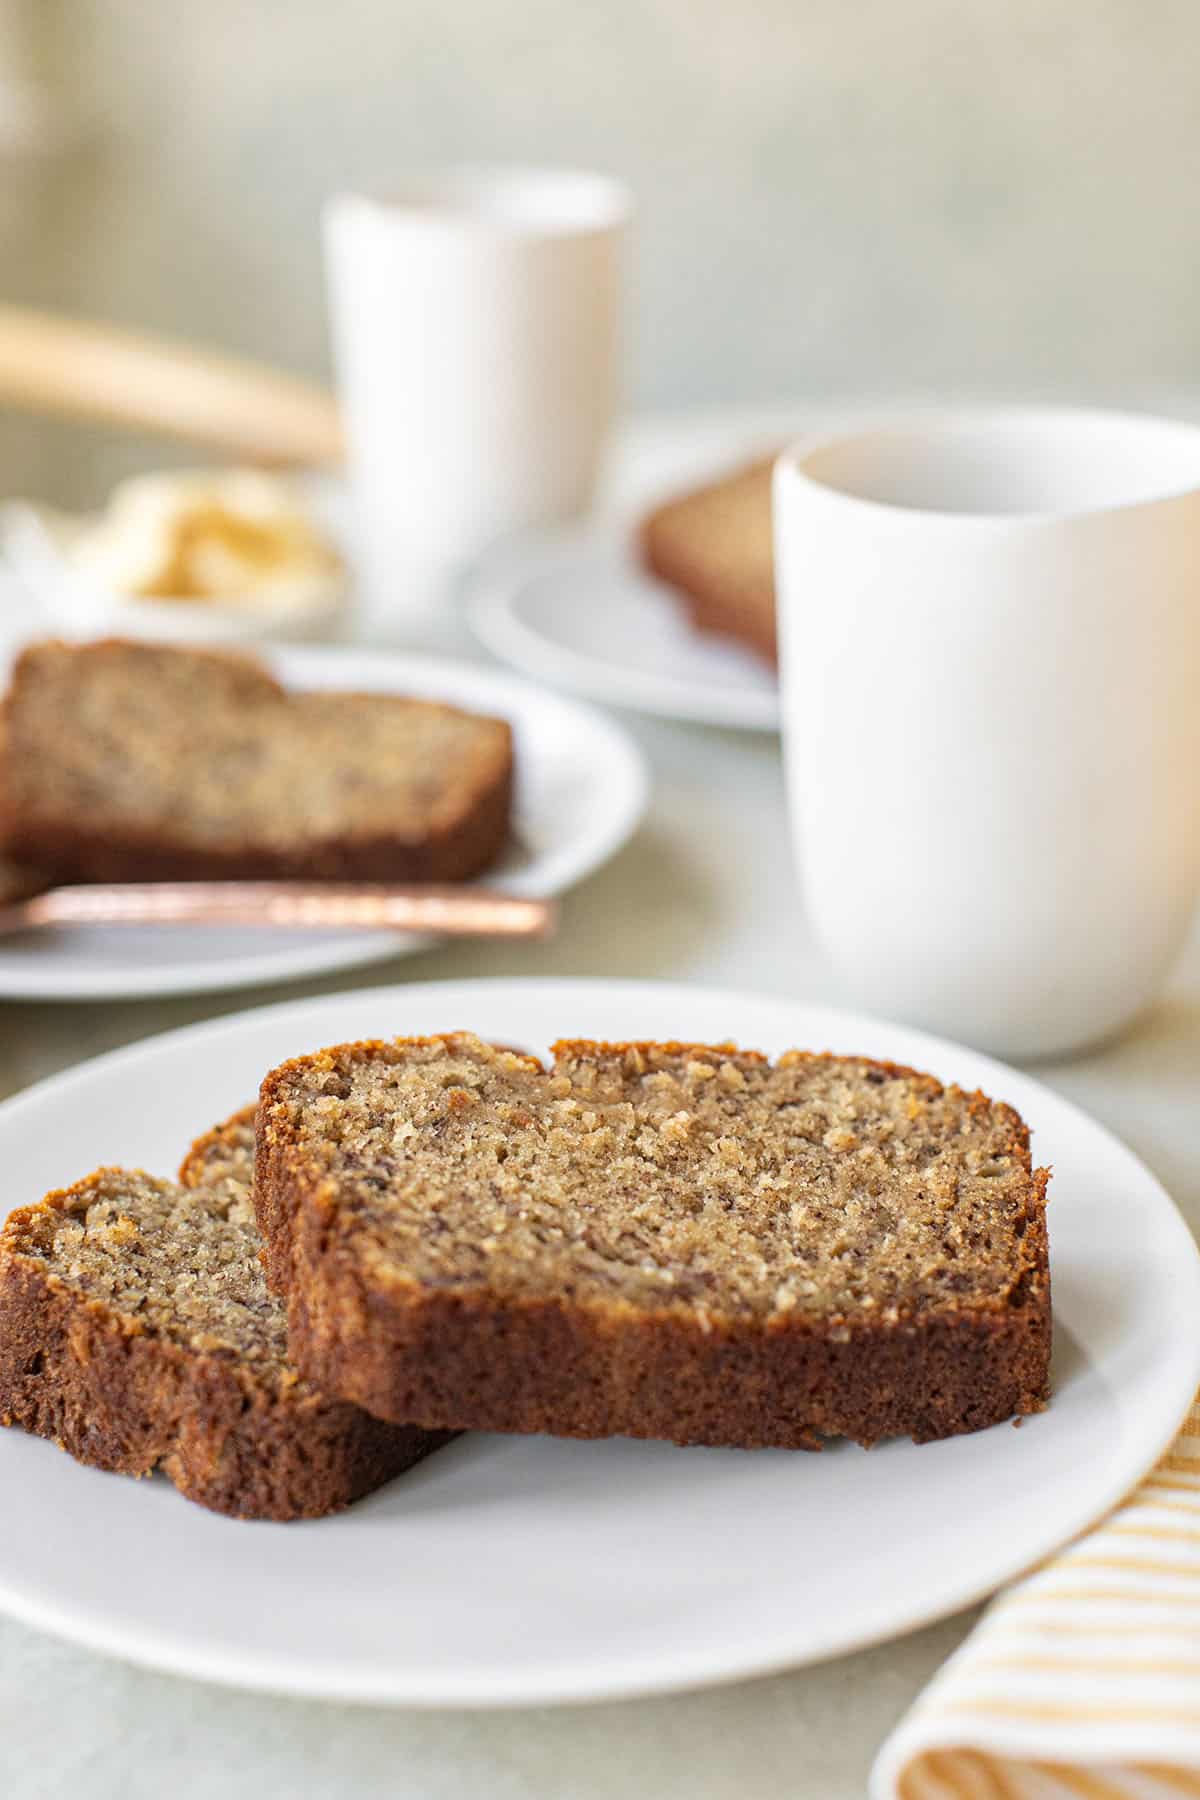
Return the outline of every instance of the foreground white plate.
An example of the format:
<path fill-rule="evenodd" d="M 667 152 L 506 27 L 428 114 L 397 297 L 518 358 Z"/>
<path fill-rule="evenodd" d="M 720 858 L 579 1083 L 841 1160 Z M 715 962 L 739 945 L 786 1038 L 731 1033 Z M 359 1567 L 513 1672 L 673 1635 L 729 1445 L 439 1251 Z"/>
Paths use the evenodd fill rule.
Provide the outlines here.
<path fill-rule="evenodd" d="M 671 718 L 755 730 L 779 729 L 779 687 L 774 673 L 755 655 L 733 642 L 695 632 L 673 592 L 641 571 L 630 552 L 628 528 L 617 522 L 604 530 L 527 541 L 486 559 L 472 579 L 469 598 L 470 618 L 477 635 L 496 655 L 528 674 L 591 698 Z"/>
<path fill-rule="evenodd" d="M 640 754 L 622 729 L 603 715 L 497 671 L 461 663 L 372 651 L 291 649 L 261 654 L 283 682 L 302 688 L 345 688 L 428 696 L 509 719 L 515 731 L 517 773 L 513 844 L 485 881 L 508 892 L 538 899 L 563 892 L 611 857 L 636 828 L 647 802 L 647 778 Z M 417 950 L 429 940 L 392 933 L 347 933 L 178 927 L 169 929 L 107 928 L 0 938 L 0 997 L 54 999 L 134 998 L 159 994 L 213 991 L 346 969 Z"/>
<path fill-rule="evenodd" d="M 822 1454 L 680 1450 L 664 1445 L 467 1436 L 341 1517 L 304 1525 L 243 1524 L 202 1512 L 159 1480 L 137 1483 L 83 1469 L 44 1442 L 0 1431 L 0 1605 L 30 1623 L 154 1667 L 242 1686 L 361 1701 L 475 1706 L 604 1698 L 688 1687 L 818 1659 L 908 1630 L 980 1598 L 1069 1538 L 1119 1500 L 1170 1440 L 1200 1379 L 1200 1268 L 1188 1229 L 1149 1172 L 1103 1130 L 1032 1078 L 913 1031 L 768 998 L 654 984 L 502 981 L 413 984 L 270 1008 L 148 1041 L 57 1078 L 0 1107 L 0 1159 L 16 1204 L 110 1159 L 171 1171 L 191 1136 L 251 1096 L 264 1069 L 288 1055 L 347 1038 L 463 1027 L 543 1050 L 555 1036 L 730 1038 L 775 1052 L 793 1043 L 897 1058 L 1006 1097 L 1028 1117 L 1039 1157 L 1053 1162 L 1051 1249 L 1056 1317 L 1055 1398 L 1047 1414 L 937 1445 L 832 1446 Z"/>

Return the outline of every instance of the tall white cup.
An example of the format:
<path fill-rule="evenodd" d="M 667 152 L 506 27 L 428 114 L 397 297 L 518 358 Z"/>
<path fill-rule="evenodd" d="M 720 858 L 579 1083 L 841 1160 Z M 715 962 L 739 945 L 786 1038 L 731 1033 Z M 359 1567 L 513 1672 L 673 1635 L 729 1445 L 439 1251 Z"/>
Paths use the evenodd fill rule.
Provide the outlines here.
<path fill-rule="evenodd" d="M 404 636 L 443 604 L 452 573 L 493 540 L 524 528 L 564 520 L 584 510 L 592 494 L 617 398 L 622 243 L 632 208 L 626 189 L 605 176 L 573 171 L 462 167 L 441 172 L 386 200 L 346 194 L 327 203 L 325 240 L 336 366 L 346 424 L 368 611 L 375 624 Z"/>
<path fill-rule="evenodd" d="M 1114 1034 L 1152 1001 L 1189 928 L 1200 886 L 1200 431 L 1185 425 L 1115 414 L 1039 409 L 918 416 L 791 450 L 775 466 L 774 501 L 787 769 L 795 848 L 813 926 L 832 959 L 874 1008 L 1016 1058 L 1060 1054 Z"/>

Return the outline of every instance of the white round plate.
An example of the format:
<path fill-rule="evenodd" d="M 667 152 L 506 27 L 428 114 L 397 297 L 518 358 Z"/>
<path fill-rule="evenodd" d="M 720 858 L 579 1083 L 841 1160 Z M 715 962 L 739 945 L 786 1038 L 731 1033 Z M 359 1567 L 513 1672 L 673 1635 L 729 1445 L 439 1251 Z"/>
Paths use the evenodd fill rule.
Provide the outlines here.
<path fill-rule="evenodd" d="M 627 529 L 617 522 L 607 529 L 530 540 L 489 557 L 471 577 L 468 613 L 477 636 L 501 659 L 543 681 L 601 701 L 670 718 L 752 730 L 773 731 L 780 725 L 777 677 L 757 656 L 733 642 L 694 631 L 672 591 L 643 572 L 632 555 Z"/>
<path fill-rule="evenodd" d="M 543 1051 L 555 1036 L 729 1038 L 776 1053 L 791 1044 L 863 1052 L 923 1067 L 1012 1101 L 1032 1124 L 1038 1158 L 1052 1162 L 1051 1248 L 1056 1324 L 1054 1399 L 1044 1415 L 937 1444 L 833 1445 L 820 1454 L 679 1449 L 662 1444 L 465 1436 L 343 1515 L 307 1525 L 242 1524 L 201 1511 L 160 1480 L 137 1482 L 81 1468 L 47 1442 L 0 1431 L 0 1606 L 29 1623 L 149 1666 L 239 1686 L 361 1702 L 480 1706 L 590 1700 L 687 1688 L 821 1659 L 909 1630 L 981 1598 L 1068 1540 L 1116 1503 L 1170 1442 L 1200 1380 L 1200 1263 L 1185 1224 L 1150 1173 L 1106 1132 L 1037 1081 L 969 1051 L 907 1029 L 766 997 L 659 984 L 533 980 L 412 984 L 272 1007 L 149 1040 L 44 1083 L 0 1107 L 0 1161 L 14 1205 L 108 1160 L 171 1171 L 192 1135 L 249 1099 L 265 1069 L 292 1054 L 355 1037 L 464 1028 Z"/>
<path fill-rule="evenodd" d="M 481 880 L 508 893 L 540 899 L 562 893 L 610 858 L 637 828 L 648 798 L 648 780 L 641 754 L 618 724 L 595 711 L 505 674 L 469 664 L 374 651 L 289 648 L 259 654 L 281 681 L 296 687 L 353 689 L 427 696 L 509 719 L 514 728 L 517 777 L 512 841 L 501 860 Z M 268 928 L 109 927 L 0 937 L 0 998 L 86 1000 L 211 991 L 292 979 L 360 966 L 418 950 L 431 940 L 393 933 L 285 931 Z"/>

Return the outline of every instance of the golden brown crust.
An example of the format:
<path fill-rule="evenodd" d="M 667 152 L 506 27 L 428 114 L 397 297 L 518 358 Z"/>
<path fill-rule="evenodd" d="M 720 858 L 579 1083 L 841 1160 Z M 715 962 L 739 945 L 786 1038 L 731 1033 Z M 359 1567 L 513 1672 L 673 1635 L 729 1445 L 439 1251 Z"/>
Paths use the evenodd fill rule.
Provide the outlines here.
<path fill-rule="evenodd" d="M 590 1437 L 626 1435 L 704 1444 L 816 1448 L 824 1435 L 847 1436 L 866 1444 L 897 1434 L 921 1442 L 979 1428 L 1041 1408 L 1046 1402 L 1051 1334 L 1050 1287 L 1045 1218 L 1047 1171 L 1030 1169 L 1028 1130 L 1017 1114 L 977 1094 L 962 1097 L 969 1112 L 992 1106 L 1029 1181 L 1008 1285 L 1001 1291 L 884 1318 L 845 1315 L 738 1318 L 681 1306 L 651 1312 L 624 1299 L 498 1296 L 485 1290 L 422 1285 L 396 1269 L 386 1280 L 366 1277 L 337 1230 L 337 1174 L 305 1155 L 286 1096 L 290 1073 L 354 1053 L 340 1047 L 286 1064 L 266 1077 L 260 1094 L 255 1196 L 270 1281 L 289 1298 L 289 1355 L 311 1379 L 382 1417 L 415 1419 L 426 1425 Z M 653 1049 L 665 1054 L 713 1046 L 599 1045 L 570 1040 L 555 1047 L 576 1057 Z M 789 1053 L 819 1063 L 852 1062 L 918 1080 L 932 1095 L 946 1092 L 935 1079 L 886 1062 Z M 353 1047 L 368 1056 L 378 1043 Z"/>
<path fill-rule="evenodd" d="M 322 1381 L 382 1417 L 412 1417 L 431 1425 L 582 1437 L 625 1435 L 691 1444 L 815 1449 L 825 1436 L 845 1436 L 867 1445 L 889 1436 L 907 1436 L 920 1443 L 978 1429 L 1043 1408 L 1050 1341 L 1049 1301 L 1045 1293 L 1005 1314 L 981 1309 L 891 1325 L 833 1325 L 821 1332 L 794 1321 L 767 1328 L 686 1321 L 675 1315 L 607 1315 L 567 1302 L 495 1304 L 489 1297 L 377 1290 L 364 1295 L 346 1268 L 323 1269 L 321 1289 L 313 1282 L 311 1243 L 299 1245 L 297 1284 L 289 1310 L 291 1351 L 300 1365 L 320 1370 Z"/>
<path fill-rule="evenodd" d="M 413 1465 L 445 1440 L 445 1435 L 378 1421 L 352 1405 L 329 1399 L 286 1369 L 278 1379 L 237 1356 L 179 1344 L 75 1287 L 46 1260 L 17 1248 L 30 1225 L 50 1207 L 68 1211 L 93 1177 L 12 1214 L 0 1237 L 0 1423 L 47 1437 L 91 1467 L 140 1477 L 160 1468 L 186 1498 L 229 1516 L 280 1521 L 319 1517 L 348 1505 Z"/>
<path fill-rule="evenodd" d="M 382 837 L 330 840 L 318 848 L 298 855 L 253 848 L 234 852 L 201 851 L 158 838 L 90 831 L 83 822 L 0 820 L 0 837 L 18 857 L 52 870 L 57 882 L 186 881 L 197 880 L 310 880 L 433 883 L 465 880 L 485 870 L 497 858 L 507 838 L 511 805 L 512 766 L 511 761 L 492 787 L 480 795 L 460 821 L 416 844 Z"/>
<path fill-rule="evenodd" d="M 235 851 L 201 850 L 161 838 L 93 831 L 82 821 L 26 820 L 15 814 L 0 818 L 0 839 L 17 859 L 50 870 L 58 882 L 85 882 L 306 879 L 335 881 L 442 882 L 465 880 L 485 870 L 498 857 L 508 834 L 513 773 L 511 759 L 486 791 L 481 792 L 461 819 L 416 844 L 380 837 L 333 840 L 299 854 L 251 848 Z"/>
<path fill-rule="evenodd" d="M 739 640 L 774 666 L 778 656 L 772 550 L 770 538 L 770 480 L 774 457 L 761 458 L 727 476 L 663 503 L 646 516 L 637 532 L 637 549 L 647 571 L 676 590 L 697 630 Z"/>

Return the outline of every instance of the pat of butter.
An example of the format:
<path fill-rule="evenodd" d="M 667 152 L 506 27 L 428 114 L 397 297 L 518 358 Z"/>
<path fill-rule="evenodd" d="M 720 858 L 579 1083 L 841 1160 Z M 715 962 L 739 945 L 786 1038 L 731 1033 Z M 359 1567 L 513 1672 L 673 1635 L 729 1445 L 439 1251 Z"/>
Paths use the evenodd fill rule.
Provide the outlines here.
<path fill-rule="evenodd" d="M 104 513 L 81 533 L 70 551 L 75 566 L 92 581 L 115 593 L 144 598 L 239 605 L 325 597 L 344 575 L 339 557 L 303 510 L 285 482 L 252 470 L 155 474 L 128 481 L 115 490 Z"/>

